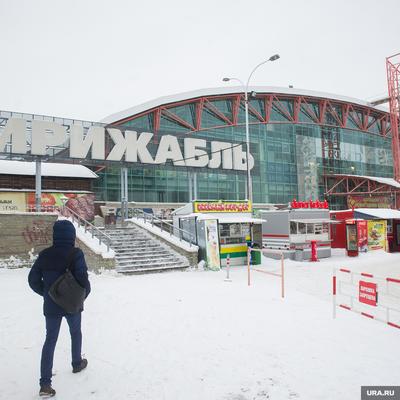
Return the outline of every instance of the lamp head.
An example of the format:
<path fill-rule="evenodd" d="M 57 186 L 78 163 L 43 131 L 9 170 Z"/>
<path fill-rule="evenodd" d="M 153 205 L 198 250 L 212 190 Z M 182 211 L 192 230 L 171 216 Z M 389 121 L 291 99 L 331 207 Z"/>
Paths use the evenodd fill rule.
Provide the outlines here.
<path fill-rule="evenodd" d="M 230 78 L 226 77 L 225 77 L 221 80 L 225 82 L 231 81 L 230 80 Z"/>
<path fill-rule="evenodd" d="M 274 61 L 280 58 L 279 54 L 276 54 L 272 56 L 269 58 L 269 61 Z"/>

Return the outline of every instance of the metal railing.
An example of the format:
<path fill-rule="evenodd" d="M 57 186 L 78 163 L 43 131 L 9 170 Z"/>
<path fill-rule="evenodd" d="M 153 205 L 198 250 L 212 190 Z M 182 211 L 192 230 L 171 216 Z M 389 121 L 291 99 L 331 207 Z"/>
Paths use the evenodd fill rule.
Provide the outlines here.
<path fill-rule="evenodd" d="M 195 236 L 189 232 L 180 228 L 174 226 L 170 223 L 157 217 L 152 214 L 145 212 L 141 209 L 133 209 L 133 216 L 136 218 L 142 218 L 145 222 L 149 222 L 153 226 L 158 227 L 165 232 L 169 233 L 170 236 L 178 238 L 181 242 L 185 242 L 189 243 L 190 247 L 193 245 L 197 245 L 197 241 Z M 178 236 L 173 233 L 178 232 Z"/>
<path fill-rule="evenodd" d="M 66 217 L 71 218 L 73 222 L 77 221 L 78 225 L 80 225 L 84 227 L 85 234 L 88 230 L 91 234 L 92 238 L 96 237 L 98 240 L 100 245 L 104 243 L 107 247 L 107 251 L 109 251 L 112 241 L 111 237 L 110 237 L 97 227 L 88 221 L 83 218 L 77 213 L 71 209 L 64 205 L 63 207 L 60 207 L 60 214 Z"/>

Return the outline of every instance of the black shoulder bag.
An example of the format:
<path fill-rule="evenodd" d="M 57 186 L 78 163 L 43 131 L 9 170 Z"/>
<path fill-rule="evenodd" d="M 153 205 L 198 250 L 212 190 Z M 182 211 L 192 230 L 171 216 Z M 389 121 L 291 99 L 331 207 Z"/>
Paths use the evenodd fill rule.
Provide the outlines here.
<path fill-rule="evenodd" d="M 71 267 L 73 266 L 75 254 L 78 249 L 74 247 L 68 255 L 66 272 L 57 279 L 51 286 L 48 293 L 51 299 L 67 313 L 72 314 L 76 313 L 82 310 L 84 301 L 86 296 L 86 289 L 79 284 L 71 272 Z"/>

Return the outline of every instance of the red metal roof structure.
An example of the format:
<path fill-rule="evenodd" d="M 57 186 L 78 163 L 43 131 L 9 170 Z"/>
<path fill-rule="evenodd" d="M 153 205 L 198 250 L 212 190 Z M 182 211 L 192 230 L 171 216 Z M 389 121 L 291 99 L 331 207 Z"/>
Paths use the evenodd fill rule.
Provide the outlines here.
<path fill-rule="evenodd" d="M 385 137 L 390 136 L 390 120 L 389 113 L 376 108 L 370 104 L 356 99 L 316 92 L 283 88 L 251 87 L 249 91 L 256 93 L 249 101 L 250 124 L 272 124 L 279 123 L 316 124 L 357 130 L 369 133 L 381 135 Z M 167 120 L 192 132 L 243 125 L 245 121 L 239 121 L 239 111 L 244 109 L 244 94 L 237 87 L 223 90 L 220 88 L 210 89 L 162 98 L 109 116 L 102 121 L 114 125 L 122 125 L 133 122 L 137 119 L 146 116 L 152 121 L 152 130 L 155 134 L 159 131 L 161 119 Z M 202 126 L 202 113 L 208 113 L 215 117 L 215 123 L 211 126 Z M 178 108 L 183 106 L 190 106 L 193 112 L 190 118 L 181 114 Z"/>

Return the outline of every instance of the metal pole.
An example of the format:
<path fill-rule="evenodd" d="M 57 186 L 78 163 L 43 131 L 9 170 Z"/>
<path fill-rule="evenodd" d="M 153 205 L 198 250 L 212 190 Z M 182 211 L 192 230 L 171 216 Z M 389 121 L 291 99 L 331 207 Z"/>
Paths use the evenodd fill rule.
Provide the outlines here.
<path fill-rule="evenodd" d="M 128 200 L 129 202 L 128 195 L 128 168 L 126 167 L 123 168 L 124 172 L 124 188 L 125 200 L 124 198 L 125 203 L 124 212 L 125 210 L 124 219 L 126 219 L 128 218 Z"/>
<path fill-rule="evenodd" d="M 192 181 L 192 173 L 189 171 L 187 172 L 188 176 L 189 192 L 189 201 L 191 202 L 193 199 Z"/>
<path fill-rule="evenodd" d="M 124 198 L 124 176 L 123 169 L 121 166 L 120 175 L 120 180 L 121 202 L 121 218 L 123 221 L 123 216 Z"/>
<path fill-rule="evenodd" d="M 195 171 L 193 174 L 193 182 L 194 196 L 194 200 L 197 200 L 197 174 Z"/>
<path fill-rule="evenodd" d="M 124 225 L 124 220 L 127 219 L 127 203 L 128 191 L 127 172 L 127 168 L 122 166 L 121 171 L 121 178 L 120 182 L 121 188 L 121 213 L 122 225 Z"/>
<path fill-rule="evenodd" d="M 281 296 L 283 299 L 285 295 L 284 286 L 284 260 L 283 251 L 281 254 Z"/>
<path fill-rule="evenodd" d="M 41 160 L 37 158 L 36 162 L 36 166 L 35 185 L 35 201 L 36 211 L 39 212 L 41 211 Z"/>
<path fill-rule="evenodd" d="M 247 261 L 248 277 L 248 286 L 250 286 L 250 266 L 251 252 L 251 248 L 249 247 L 247 251 Z"/>
<path fill-rule="evenodd" d="M 332 293 L 333 315 L 334 320 L 336 317 L 336 272 L 334 268 L 333 273 L 333 278 L 332 276 L 333 282 Z"/>
<path fill-rule="evenodd" d="M 250 147 L 249 132 L 249 126 L 248 105 L 248 86 L 246 86 L 245 91 L 245 116 L 246 138 L 246 158 L 247 180 L 247 200 L 251 201 L 252 203 L 252 193 L 251 176 L 249 164 Z"/>

